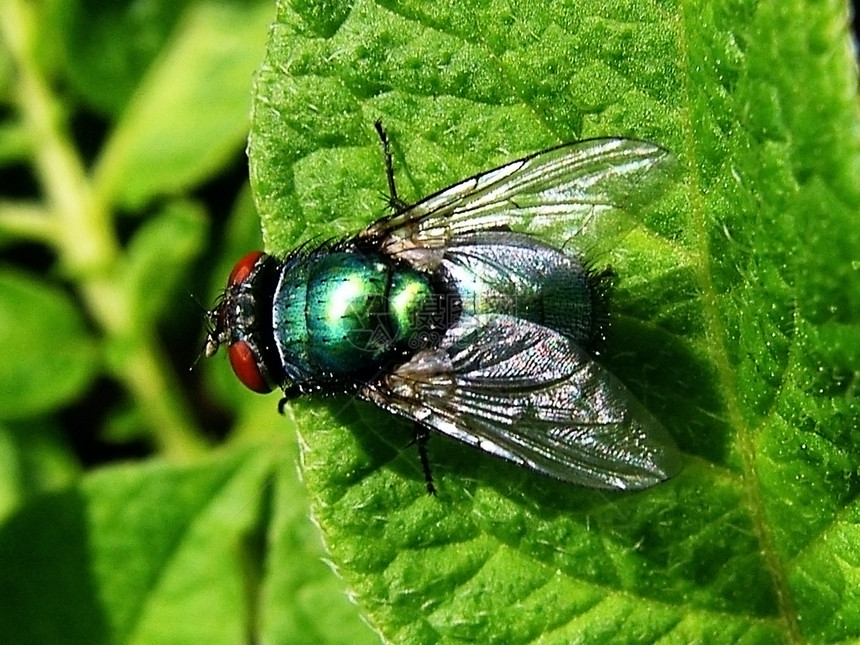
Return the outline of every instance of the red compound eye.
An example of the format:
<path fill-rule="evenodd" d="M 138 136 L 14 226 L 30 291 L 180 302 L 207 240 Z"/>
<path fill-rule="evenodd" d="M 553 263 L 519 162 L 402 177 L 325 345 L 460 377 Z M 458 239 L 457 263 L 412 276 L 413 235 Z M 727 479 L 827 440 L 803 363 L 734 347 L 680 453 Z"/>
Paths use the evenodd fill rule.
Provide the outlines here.
<path fill-rule="evenodd" d="M 259 258 L 263 255 L 263 251 L 252 251 L 241 258 L 234 266 L 228 278 L 228 287 L 240 284 L 246 280 L 250 274 Z"/>
<path fill-rule="evenodd" d="M 239 340 L 229 345 L 228 350 L 229 361 L 236 375 L 243 384 L 253 391 L 260 393 L 266 393 L 271 391 L 271 388 L 264 377 L 259 367 L 256 355 L 249 343 L 243 340 Z"/>

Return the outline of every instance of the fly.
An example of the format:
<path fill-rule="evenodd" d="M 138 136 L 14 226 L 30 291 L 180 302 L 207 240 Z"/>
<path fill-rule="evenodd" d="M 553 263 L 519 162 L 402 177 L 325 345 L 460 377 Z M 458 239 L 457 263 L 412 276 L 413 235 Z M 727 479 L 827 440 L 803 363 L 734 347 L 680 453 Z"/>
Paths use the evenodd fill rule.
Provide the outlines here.
<path fill-rule="evenodd" d="M 225 344 L 231 365 L 239 380 L 256 393 L 282 388 L 285 399 L 320 391 L 349 393 L 416 423 L 416 438 L 429 492 L 434 491 L 425 444 L 431 430 L 556 479 L 588 487 L 627 490 L 644 489 L 667 479 L 680 469 L 680 453 L 665 427 L 594 357 L 603 336 L 607 310 L 605 276 L 594 271 L 579 252 L 566 252 L 537 238 L 558 235 L 574 243 L 588 235 L 617 236 L 627 231 L 622 214 L 657 195 L 674 172 L 674 155 L 652 143 L 622 138 L 595 139 L 561 145 L 480 173 L 410 205 L 397 196 L 388 141 L 379 122 L 393 213 L 374 222 L 353 236 L 315 246 L 303 245 L 283 258 L 256 251 L 237 261 L 220 302 L 207 314 L 211 327 L 204 351 L 209 357 Z"/>

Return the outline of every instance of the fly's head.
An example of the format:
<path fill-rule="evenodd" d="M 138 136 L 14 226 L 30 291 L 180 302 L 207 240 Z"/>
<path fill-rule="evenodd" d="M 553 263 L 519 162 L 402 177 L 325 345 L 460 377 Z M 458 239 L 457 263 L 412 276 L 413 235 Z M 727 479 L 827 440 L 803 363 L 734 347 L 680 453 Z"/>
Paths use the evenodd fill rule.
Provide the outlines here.
<path fill-rule="evenodd" d="M 221 345 L 226 345 L 229 360 L 234 373 L 244 385 L 255 392 L 266 393 L 277 387 L 282 379 L 282 373 L 273 357 L 278 355 L 273 347 L 271 320 L 271 308 L 273 284 L 277 266 L 277 260 L 260 251 L 254 251 L 241 258 L 230 273 L 225 290 L 215 307 L 207 312 L 209 331 L 204 348 L 204 356 L 213 356 Z"/>

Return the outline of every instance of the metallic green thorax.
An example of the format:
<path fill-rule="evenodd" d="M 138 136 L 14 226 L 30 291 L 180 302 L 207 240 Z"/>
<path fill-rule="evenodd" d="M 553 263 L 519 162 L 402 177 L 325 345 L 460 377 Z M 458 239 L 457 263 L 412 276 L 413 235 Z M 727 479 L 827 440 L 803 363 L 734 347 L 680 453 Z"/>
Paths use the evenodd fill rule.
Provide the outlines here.
<path fill-rule="evenodd" d="M 276 344 L 290 380 L 301 382 L 327 374 L 334 377 L 375 369 L 388 356 L 400 348 L 413 348 L 420 344 L 420 336 L 429 330 L 438 311 L 437 297 L 429 277 L 409 268 L 397 266 L 380 254 L 346 251 L 329 251 L 296 258 L 283 270 L 273 298 L 273 324 Z"/>

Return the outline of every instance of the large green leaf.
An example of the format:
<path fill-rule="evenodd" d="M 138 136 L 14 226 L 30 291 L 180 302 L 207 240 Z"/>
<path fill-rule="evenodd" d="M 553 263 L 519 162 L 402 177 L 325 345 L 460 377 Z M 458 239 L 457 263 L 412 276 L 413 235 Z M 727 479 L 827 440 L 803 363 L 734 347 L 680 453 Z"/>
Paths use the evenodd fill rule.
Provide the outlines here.
<path fill-rule="evenodd" d="M 405 447 L 411 430 L 368 406 L 339 401 L 302 402 L 293 408 L 302 435 L 305 478 L 331 557 L 375 625 L 394 642 L 747 642 L 836 642 L 860 637 L 858 465 L 860 345 L 860 249 L 856 73 L 845 28 L 847 7 L 837 3 L 618 2 L 534 3 L 481 2 L 437 3 L 356 0 L 352 3 L 281 3 L 264 64 L 258 75 L 250 151 L 253 183 L 269 250 L 283 252 L 315 235 L 336 236 L 356 230 L 383 212 L 385 181 L 372 122 L 382 117 L 393 139 L 400 195 L 413 200 L 477 171 L 561 141 L 600 135 L 626 135 L 653 140 L 675 151 L 684 170 L 675 191 L 608 258 L 618 276 L 606 362 L 666 424 L 688 457 L 680 477 L 634 495 L 597 492 L 560 484 L 439 439 L 430 444 L 440 496 L 427 498 L 417 457 Z"/>

